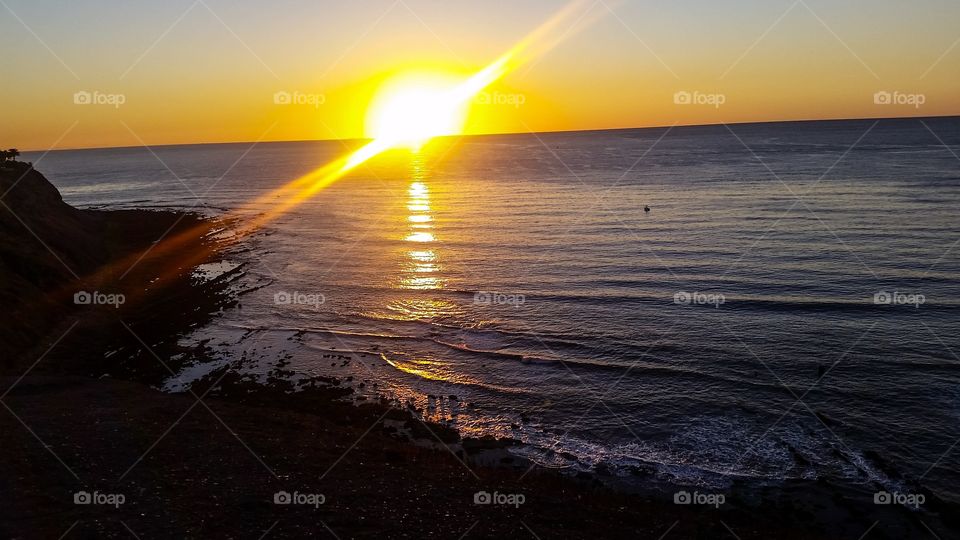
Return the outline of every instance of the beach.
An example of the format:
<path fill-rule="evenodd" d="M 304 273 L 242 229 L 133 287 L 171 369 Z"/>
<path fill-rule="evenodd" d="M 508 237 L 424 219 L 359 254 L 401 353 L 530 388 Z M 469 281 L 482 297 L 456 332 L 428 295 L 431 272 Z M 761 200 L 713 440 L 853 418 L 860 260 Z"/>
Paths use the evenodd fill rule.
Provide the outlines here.
<path fill-rule="evenodd" d="M 182 338 L 256 292 L 237 285 L 243 269 L 232 267 L 200 279 L 195 269 L 233 258 L 227 223 L 194 215 L 158 210 L 78 211 L 64 204 L 40 174 L 19 169 L 2 173 L 4 192 L 20 179 L 4 201 L 21 220 L 6 221 L 5 260 L 21 259 L 34 268 L 7 264 L 4 295 L 17 296 L 9 285 L 27 277 L 58 293 L 41 303 L 21 294 L 8 325 L 27 324 L 39 334 L 31 348 L 14 339 L 24 328 L 14 328 L 5 340 L 3 395 L 4 462 L 18 463 L 17 473 L 2 480 L 0 534 L 11 537 L 56 537 L 69 531 L 93 537 L 161 536 L 208 537 L 303 537 L 327 529 L 338 537 L 491 537 L 534 533 L 541 538 L 659 537 L 814 538 L 857 537 L 872 525 L 877 509 L 825 484 L 798 483 L 764 491 L 730 489 L 722 507 L 675 504 L 676 493 L 640 494 L 612 489 L 601 473 L 569 475 L 541 468 L 502 450 L 519 443 L 507 438 L 466 439 L 447 424 L 424 421 L 413 406 L 387 399 L 349 399 L 356 393 L 347 382 L 331 377 L 291 378 L 280 353 L 266 382 L 223 368 L 209 371 L 178 394 L 158 390 L 186 366 L 212 363 L 210 343 L 184 344 Z M 893 518 L 886 512 L 880 534 L 892 537 L 923 531 L 921 517 L 904 508 Z M 83 285 L 124 300 L 112 304 L 75 304 L 78 282 L 70 274 L 83 272 Z M 946 507 L 934 502 L 922 520 L 947 519 Z M 177 250 L 153 242 L 161 237 L 176 239 Z M 104 504 L 77 504 L 75 497 L 88 495 Z M 293 504 L 276 503 L 277 493 L 290 495 Z M 132 269 L 115 261 L 138 261 Z"/>
<path fill-rule="evenodd" d="M 615 523 L 625 536 L 671 526 L 651 502 L 626 497 L 552 475 L 534 474 L 521 482 L 518 470 L 467 465 L 463 444 L 455 452 L 411 444 L 410 437 L 438 444 L 463 442 L 450 428 L 418 422 L 408 413 L 383 403 L 356 406 L 340 399 L 350 393 L 329 380 L 295 390 L 280 379 L 270 385 L 253 384 L 222 374 L 208 384 L 194 384 L 188 393 L 172 395 L 159 392 L 156 386 L 179 366 L 172 357 L 178 336 L 238 299 L 224 296 L 222 284 L 191 280 L 192 269 L 168 251 L 166 256 L 147 256 L 113 293 L 132 298 L 118 306 L 77 306 L 60 316 L 46 316 L 48 335 L 7 363 L 4 378 L 4 461 L 20 463 L 18 475 L 4 477 L 2 533 L 6 536 L 58 536 L 69 531 L 95 537 L 125 537 L 127 527 L 140 535 L 177 535 L 226 538 L 270 531 L 276 537 L 297 537 L 315 531 L 319 521 L 349 537 L 365 537 L 388 533 L 401 537 L 455 537 L 474 527 L 484 534 L 520 533 L 523 528 L 514 508 L 477 508 L 472 501 L 475 491 L 523 492 L 539 517 L 530 524 L 542 532 L 589 537 L 594 529 Z M 155 236 L 188 232 L 192 238 L 183 242 L 217 260 L 217 250 L 206 245 L 216 226 L 191 216 L 153 211 L 75 213 L 51 198 L 31 209 L 21 205 L 16 195 L 7 199 L 13 210 L 42 212 L 48 225 L 67 216 L 96 223 L 97 240 L 77 234 L 72 247 L 89 254 L 88 241 L 117 255 L 149 249 Z M 274 494 L 283 491 L 323 494 L 323 505 L 285 508 L 274 505 Z M 104 507 L 75 505 L 76 492 L 122 495 L 122 504 Z M 31 172 L 15 189 L 27 193 L 50 188 L 43 177 Z M 144 293 L 158 275 L 167 276 L 162 288 Z M 123 245 L 112 245 L 107 231 L 122 231 Z M 96 273 L 100 260 L 92 257 L 81 268 Z M 497 443 L 477 441 L 472 448 L 496 448 Z M 73 281 L 61 275 L 50 279 L 66 286 Z M 5 189 L 20 175 L 4 174 Z M 61 274 L 55 263 L 47 260 L 49 274 Z M 203 350 L 176 352 L 203 355 Z M 126 348 L 127 355 L 109 354 Z"/>
<path fill-rule="evenodd" d="M 4 379 L 4 462 L 20 464 L 17 475 L 4 478 L 2 534 L 56 537 L 69 531 L 95 537 L 126 537 L 128 528 L 143 536 L 166 535 L 228 538 L 270 531 L 276 537 L 302 537 L 315 531 L 319 521 L 351 538 L 391 533 L 401 537 L 445 537 L 463 535 L 472 524 L 490 534 L 521 533 L 522 525 L 505 509 L 476 508 L 472 496 L 477 490 L 522 490 L 544 521 L 532 524 L 540 530 L 584 537 L 616 516 L 625 534 L 671 526 L 663 519 L 647 522 L 656 512 L 642 511 L 643 520 L 631 509 L 638 501 L 555 477 L 534 475 L 519 485 L 517 471 L 466 466 L 466 455 L 413 445 L 398 429 L 426 441 L 459 442 L 459 436 L 444 426 L 422 424 L 403 411 L 381 403 L 358 407 L 339 399 L 349 392 L 332 384 L 300 389 L 293 397 L 282 381 L 264 386 L 222 377 L 178 395 L 160 393 L 155 387 L 178 367 L 172 358 L 178 335 L 207 320 L 219 308 L 239 300 L 224 296 L 222 284 L 191 280 L 192 269 L 167 250 L 166 256 L 144 258 L 112 294 L 125 294 L 136 300 L 119 306 L 73 306 L 70 313 L 42 314 L 46 328 L 29 317 L 31 306 L 18 305 L 19 319 L 47 333 L 35 348 L 9 346 Z M 4 189 L 15 189 L 7 202 L 12 210 L 42 215 L 48 226 L 68 217 L 91 227 L 97 236 L 77 234 L 70 245 L 76 255 L 71 259 L 61 248 L 46 254 L 29 249 L 35 265 L 49 275 L 44 285 L 63 284 L 66 299 L 73 281 L 58 263 L 75 262 L 94 247 L 118 256 L 143 252 L 162 234 L 190 233 L 184 244 L 198 250 L 215 226 L 193 217 L 154 211 L 76 212 L 58 201 L 41 175 L 19 170 L 4 173 Z M 283 491 L 324 494 L 324 505 L 286 508 L 274 505 L 274 494 Z M 121 495 L 124 503 L 105 507 L 76 505 L 74 495 L 82 492 Z M 92 273 L 114 257 L 91 257 L 77 267 Z M 163 287 L 148 294 L 140 291 L 159 275 L 168 275 Z M 8 225 L 19 240 L 26 246 L 30 231 Z M 196 264 L 218 259 L 216 249 L 201 249 L 210 257 Z M 569 505 L 579 507 L 577 520 L 570 520 Z M 596 514 L 596 510 L 612 500 L 619 504 Z M 34 193 L 47 195 L 31 206 Z M 126 357 L 108 353 L 127 348 Z M 118 246 L 105 231 L 116 231 Z"/>

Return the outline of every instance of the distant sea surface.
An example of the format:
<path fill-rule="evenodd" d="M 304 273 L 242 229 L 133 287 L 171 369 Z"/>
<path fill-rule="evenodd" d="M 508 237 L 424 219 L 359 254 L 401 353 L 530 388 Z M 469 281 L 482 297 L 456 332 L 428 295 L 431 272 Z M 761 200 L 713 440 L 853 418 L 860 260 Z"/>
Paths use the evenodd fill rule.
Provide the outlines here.
<path fill-rule="evenodd" d="M 545 466 L 597 472 L 615 480 L 727 488 L 736 480 L 769 484 L 807 478 L 904 492 L 920 484 L 953 501 L 960 496 L 960 391 L 960 118 L 787 123 L 493 136 L 437 139 L 417 153 L 400 151 L 376 158 L 249 236 L 227 264 L 244 264 L 244 283 L 258 289 L 188 340 L 209 339 L 221 360 L 211 365 L 189 367 L 181 376 L 191 380 L 223 365 L 262 380 L 281 367 L 300 377 L 333 376 L 346 380 L 367 400 L 385 395 L 474 436 L 490 434 L 526 442 L 513 451 Z M 116 208 L 147 207 L 189 209 L 221 215 L 345 153 L 340 141 L 203 145 L 50 152 L 37 165 L 75 206 Z M 268 198 L 257 211 L 268 211 L 275 201 Z"/>

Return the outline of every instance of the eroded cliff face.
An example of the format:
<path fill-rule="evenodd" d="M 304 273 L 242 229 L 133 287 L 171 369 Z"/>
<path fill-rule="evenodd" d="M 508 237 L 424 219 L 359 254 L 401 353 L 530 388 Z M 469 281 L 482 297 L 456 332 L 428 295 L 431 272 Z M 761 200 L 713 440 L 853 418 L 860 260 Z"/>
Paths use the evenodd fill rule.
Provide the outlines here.
<path fill-rule="evenodd" d="M 184 253 L 212 254 L 205 237 L 211 225 L 198 216 L 169 211 L 131 210 L 78 210 L 64 202 L 58 190 L 43 175 L 28 164 L 6 162 L 0 168 L 0 325 L 0 370 L 15 372 L 26 358 L 31 365 L 63 331 L 58 329 L 74 320 L 81 320 L 78 330 L 96 326 L 97 317 L 139 319 L 164 311 L 157 304 L 176 297 L 176 291 L 189 289 L 190 265 L 180 264 L 177 249 L 158 257 L 154 242 L 187 231 L 191 232 L 180 248 Z M 75 301 L 74 295 L 81 291 L 99 291 L 126 295 L 129 300 L 140 299 L 139 304 L 105 309 Z M 177 276 L 163 286 L 154 279 L 159 275 Z M 76 350 L 76 356 L 90 356 L 91 351 Z"/>
<path fill-rule="evenodd" d="M 81 272 L 90 270 L 103 260 L 107 253 L 102 241 L 97 234 L 97 216 L 76 209 L 65 203 L 57 189 L 40 173 L 25 163 L 0 169 L 0 218 L 0 270 L 5 281 L 9 278 L 38 286 L 60 283 Z M 6 291 L 10 285 L 5 283 L 1 286 Z"/>
<path fill-rule="evenodd" d="M 40 173 L 26 163 L 6 163 L 0 170 L 0 285 L 0 348 L 3 352 L 4 362 L 12 362 L 12 357 L 33 346 L 67 309 L 59 292 L 78 276 L 93 269 L 107 257 L 106 249 L 96 232 L 95 218 L 66 204 L 57 189 Z"/>

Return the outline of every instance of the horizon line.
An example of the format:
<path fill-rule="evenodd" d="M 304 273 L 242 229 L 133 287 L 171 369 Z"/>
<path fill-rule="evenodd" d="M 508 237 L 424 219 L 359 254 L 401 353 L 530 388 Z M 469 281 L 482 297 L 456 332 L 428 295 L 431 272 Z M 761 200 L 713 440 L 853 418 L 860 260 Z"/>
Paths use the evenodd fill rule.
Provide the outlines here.
<path fill-rule="evenodd" d="M 948 114 L 944 115 L 924 116 L 863 117 L 855 118 L 818 118 L 754 121 L 722 122 L 695 124 L 669 124 L 640 126 L 530 131 L 479 133 L 440 136 L 433 137 L 437 139 L 523 135 L 604 132 L 655 129 L 703 127 L 795 123 L 896 120 L 956 118 L 960 118 L 960 114 Z M 21 154 L 26 153 L 48 153 L 66 151 L 97 150 L 117 150 L 133 148 L 152 148 L 209 145 L 293 143 L 361 141 L 368 141 L 373 139 L 364 137 L 355 137 L 351 138 L 301 139 L 254 141 L 247 140 L 229 141 L 212 141 L 181 143 L 166 143 L 146 145 L 100 146 L 20 150 Z"/>

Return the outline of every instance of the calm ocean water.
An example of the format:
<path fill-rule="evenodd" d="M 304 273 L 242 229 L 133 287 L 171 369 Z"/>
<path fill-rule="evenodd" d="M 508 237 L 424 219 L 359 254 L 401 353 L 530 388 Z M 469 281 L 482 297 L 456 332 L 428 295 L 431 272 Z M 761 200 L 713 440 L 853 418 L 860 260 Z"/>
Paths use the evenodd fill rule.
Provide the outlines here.
<path fill-rule="evenodd" d="M 198 377 L 222 364 L 263 379 L 282 364 L 299 375 L 350 377 L 360 396 L 388 395 L 419 408 L 425 417 L 450 422 L 468 434 L 510 436 L 528 444 L 514 451 L 548 466 L 600 471 L 627 482 L 634 478 L 722 488 L 736 479 L 761 482 L 819 478 L 891 490 L 919 483 L 950 499 L 960 500 L 960 432 L 960 246 L 960 118 L 949 119 L 816 122 L 479 137 L 436 141 L 418 153 L 398 152 L 376 159 L 252 235 L 230 261 L 245 264 L 245 285 L 262 286 L 190 339 L 210 339 L 222 361 L 188 369 L 184 378 Z M 160 147 L 52 152 L 37 165 L 73 204 L 82 206 L 192 208 L 222 214 L 344 153 L 338 141 Z"/>

